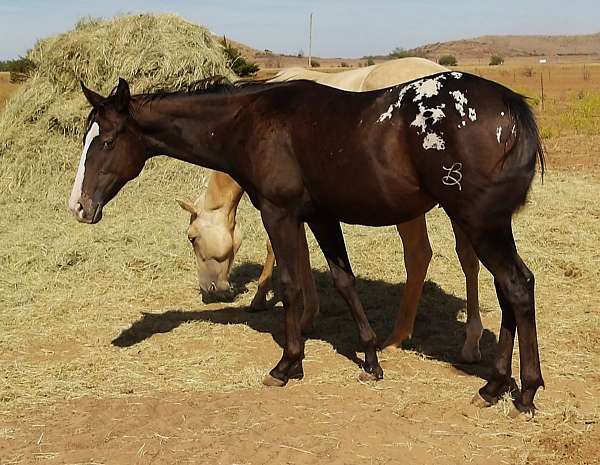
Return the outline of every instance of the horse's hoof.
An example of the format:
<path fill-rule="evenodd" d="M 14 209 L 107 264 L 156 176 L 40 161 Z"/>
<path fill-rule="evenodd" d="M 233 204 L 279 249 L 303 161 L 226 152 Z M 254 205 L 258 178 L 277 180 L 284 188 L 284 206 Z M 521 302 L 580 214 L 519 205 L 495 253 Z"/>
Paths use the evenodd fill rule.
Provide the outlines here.
<path fill-rule="evenodd" d="M 270 387 L 282 387 L 286 385 L 286 382 L 275 377 L 270 374 L 267 374 L 263 380 L 263 385 Z"/>
<path fill-rule="evenodd" d="M 379 381 L 377 380 L 382 378 L 377 378 L 377 376 L 376 375 L 372 373 L 368 373 L 362 370 L 358 377 L 359 381 L 364 382 L 368 382 Z"/>
<path fill-rule="evenodd" d="M 471 404 L 477 407 L 482 408 L 486 408 L 490 407 L 494 404 L 493 403 L 483 398 L 480 394 L 481 393 L 476 393 L 472 399 L 471 400 Z"/>
<path fill-rule="evenodd" d="M 480 362 L 482 357 L 480 351 L 478 347 L 474 347 L 473 349 L 468 349 L 464 346 L 461 352 L 461 354 L 462 360 L 467 363 L 472 364 Z"/>
<path fill-rule="evenodd" d="M 512 419 L 516 419 L 520 418 L 527 419 L 531 419 L 535 414 L 535 406 L 531 405 L 532 406 L 526 406 L 520 403 L 518 399 L 514 400 L 510 410 L 508 413 L 508 417 Z"/>
<path fill-rule="evenodd" d="M 383 370 L 380 365 L 376 362 L 378 364 L 374 365 L 367 364 L 363 365 L 363 370 L 359 376 L 360 381 L 376 381 L 382 379 L 384 374 Z"/>

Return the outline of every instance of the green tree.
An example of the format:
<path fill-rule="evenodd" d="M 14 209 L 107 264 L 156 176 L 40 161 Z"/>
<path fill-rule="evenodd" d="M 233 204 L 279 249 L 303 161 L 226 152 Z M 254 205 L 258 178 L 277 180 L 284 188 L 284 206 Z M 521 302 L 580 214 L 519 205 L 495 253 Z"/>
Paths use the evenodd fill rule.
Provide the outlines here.
<path fill-rule="evenodd" d="M 502 65 L 504 62 L 504 58 L 500 56 L 496 55 L 492 55 L 490 59 L 489 65 L 492 66 Z"/>
<path fill-rule="evenodd" d="M 250 76 L 256 73 L 259 69 L 258 64 L 246 60 L 238 49 L 233 46 L 224 36 L 221 43 L 221 44 L 229 63 L 229 65 L 233 72 L 240 77 Z"/>
<path fill-rule="evenodd" d="M 457 66 L 457 60 L 455 56 L 453 55 L 444 55 L 439 58 L 438 63 L 443 66 Z"/>

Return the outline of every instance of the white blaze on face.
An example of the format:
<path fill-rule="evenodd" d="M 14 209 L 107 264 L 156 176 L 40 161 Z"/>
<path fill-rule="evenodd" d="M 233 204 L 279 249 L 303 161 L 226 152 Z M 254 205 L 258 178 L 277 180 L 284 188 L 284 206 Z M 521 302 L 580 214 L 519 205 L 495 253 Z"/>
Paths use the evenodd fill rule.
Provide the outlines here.
<path fill-rule="evenodd" d="M 501 140 L 502 128 L 502 127 L 498 127 L 496 131 L 497 140 L 500 145 Z"/>
<path fill-rule="evenodd" d="M 77 205 L 81 199 L 82 188 L 85 172 L 85 164 L 88 150 L 92 142 L 99 134 L 99 125 L 95 121 L 90 127 L 86 135 L 85 140 L 74 183 L 69 200 L 68 206 L 71 211 L 77 211 Z"/>

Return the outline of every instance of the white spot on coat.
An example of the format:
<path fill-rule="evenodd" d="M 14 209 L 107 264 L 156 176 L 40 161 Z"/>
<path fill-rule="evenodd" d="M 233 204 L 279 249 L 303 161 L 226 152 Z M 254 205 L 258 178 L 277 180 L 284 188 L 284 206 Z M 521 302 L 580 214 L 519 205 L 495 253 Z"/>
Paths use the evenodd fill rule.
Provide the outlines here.
<path fill-rule="evenodd" d="M 419 103 L 419 111 L 411 125 L 420 128 L 420 133 L 426 132 L 427 128 L 432 125 L 437 123 L 446 116 L 444 112 L 442 108 L 445 108 L 445 104 L 432 108 L 427 108 L 421 103 Z"/>
<path fill-rule="evenodd" d="M 407 92 L 411 88 L 412 84 L 402 87 L 399 93 L 397 102 L 394 103 L 389 106 L 387 111 L 381 114 L 377 121 L 377 122 L 381 123 L 387 119 L 391 119 L 393 112 L 395 108 L 400 108 L 404 97 Z"/>
<path fill-rule="evenodd" d="M 434 133 L 428 133 L 424 139 L 423 144 L 423 148 L 426 150 L 434 149 L 439 150 L 445 150 L 445 142 L 438 134 Z"/>
<path fill-rule="evenodd" d="M 502 117 L 506 114 L 502 111 L 500 114 Z"/>
<path fill-rule="evenodd" d="M 498 127 L 496 131 L 496 135 L 498 143 L 502 142 L 501 141 L 502 127 Z"/>
<path fill-rule="evenodd" d="M 468 109 L 469 115 L 469 119 L 474 122 L 475 120 L 476 122 L 477 117 L 475 109 L 471 108 Z"/>
<path fill-rule="evenodd" d="M 463 74 L 459 72 L 452 72 L 450 73 L 455 79 L 459 79 L 462 78 Z"/>
<path fill-rule="evenodd" d="M 413 83 L 416 95 L 413 101 L 416 102 L 420 101 L 424 98 L 430 98 L 433 96 L 438 95 L 439 91 L 442 87 L 441 79 L 446 79 L 445 75 L 441 75 L 434 78 L 424 79 Z"/>
<path fill-rule="evenodd" d="M 73 211 L 77 211 L 77 205 L 80 201 L 82 190 L 82 186 L 85 174 L 85 164 L 88 150 L 95 137 L 99 136 L 99 126 L 97 122 L 94 122 L 90 127 L 86 135 L 85 141 L 72 190 L 69 200 L 68 207 Z"/>
<path fill-rule="evenodd" d="M 468 104 L 468 100 L 462 92 L 457 90 L 458 91 L 454 91 L 450 92 L 456 103 L 455 102 L 455 107 L 459 113 L 461 117 L 465 117 L 465 112 L 464 107 Z"/>

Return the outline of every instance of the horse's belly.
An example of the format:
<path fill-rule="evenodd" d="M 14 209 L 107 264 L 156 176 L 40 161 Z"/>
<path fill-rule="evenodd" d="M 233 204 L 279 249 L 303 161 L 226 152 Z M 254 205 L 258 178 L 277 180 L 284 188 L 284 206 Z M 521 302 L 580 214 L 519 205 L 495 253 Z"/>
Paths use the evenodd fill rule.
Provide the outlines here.
<path fill-rule="evenodd" d="M 311 194 L 312 202 L 320 214 L 326 214 L 344 223 L 378 226 L 395 225 L 415 218 L 425 213 L 435 205 L 435 201 L 415 184 L 404 182 L 389 183 L 376 179 L 365 179 L 361 181 L 354 179 L 342 183 L 334 189 L 320 190 Z"/>

